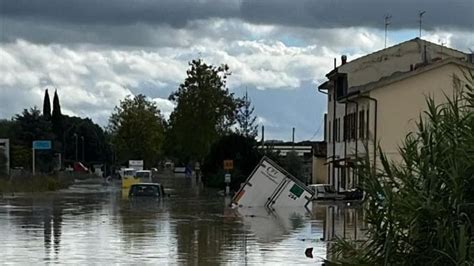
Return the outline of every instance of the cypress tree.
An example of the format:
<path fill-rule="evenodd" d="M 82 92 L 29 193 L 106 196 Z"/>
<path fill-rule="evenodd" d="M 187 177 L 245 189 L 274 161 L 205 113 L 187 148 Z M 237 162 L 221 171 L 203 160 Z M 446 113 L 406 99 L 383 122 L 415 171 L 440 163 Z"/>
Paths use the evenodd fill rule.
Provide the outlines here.
<path fill-rule="evenodd" d="M 56 89 L 55 91 L 53 101 L 52 121 L 52 125 L 53 131 L 59 139 L 60 136 L 61 138 L 62 126 L 62 117 L 60 104 L 58 95 Z"/>
<path fill-rule="evenodd" d="M 51 106 L 50 99 L 48 91 L 48 89 L 46 89 L 45 92 L 43 104 L 43 116 L 45 120 L 49 121 L 51 118 Z"/>

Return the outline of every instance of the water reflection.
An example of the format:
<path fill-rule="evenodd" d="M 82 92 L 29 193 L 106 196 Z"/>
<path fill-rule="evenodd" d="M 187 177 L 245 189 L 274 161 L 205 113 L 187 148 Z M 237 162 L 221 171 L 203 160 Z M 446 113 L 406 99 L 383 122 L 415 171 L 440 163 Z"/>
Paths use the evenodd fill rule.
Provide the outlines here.
<path fill-rule="evenodd" d="M 99 185 L 79 185 L 67 190 L 54 193 L 27 195 L 0 199 L 0 232 L 2 244 L 0 250 L 1 260 L 19 264 L 47 263 L 94 264 L 104 264 L 123 263 L 127 264 L 146 263 L 156 264 L 169 263 L 192 264 L 314 264 L 326 257 L 328 243 L 336 236 L 359 239 L 364 233 L 360 229 L 362 214 L 359 207 L 333 203 L 313 204 L 312 210 L 293 208 L 280 208 L 273 210 L 262 208 L 233 209 L 229 207 L 229 198 L 220 197 L 216 190 L 203 188 L 195 179 L 177 177 L 157 179 L 172 193 L 171 198 L 130 200 L 122 195 L 120 187 L 106 187 Z M 314 260 L 306 257 L 304 252 L 307 247 L 313 247 Z"/>
<path fill-rule="evenodd" d="M 44 242 L 46 257 L 50 254 L 51 242 L 51 238 L 53 238 L 53 245 L 54 253 L 57 254 L 59 253 L 61 237 L 62 219 L 62 209 L 53 203 L 52 205 L 52 209 L 47 209 L 43 212 L 44 230 Z"/>
<path fill-rule="evenodd" d="M 363 208 L 358 204 L 352 204 L 348 205 L 342 202 L 338 203 L 330 202 L 332 203 L 319 203 L 312 209 L 316 217 L 320 217 L 323 223 L 323 235 L 322 240 L 332 241 L 338 238 L 357 240 L 364 238 L 364 228 L 362 212 Z"/>
<path fill-rule="evenodd" d="M 256 207 L 254 208 L 239 208 L 237 211 L 244 223 L 245 227 L 255 235 L 258 242 L 265 243 L 273 243 L 284 239 L 293 233 L 304 227 L 306 222 L 310 216 L 309 210 L 302 208 L 283 208 L 271 209 L 264 207 Z"/>

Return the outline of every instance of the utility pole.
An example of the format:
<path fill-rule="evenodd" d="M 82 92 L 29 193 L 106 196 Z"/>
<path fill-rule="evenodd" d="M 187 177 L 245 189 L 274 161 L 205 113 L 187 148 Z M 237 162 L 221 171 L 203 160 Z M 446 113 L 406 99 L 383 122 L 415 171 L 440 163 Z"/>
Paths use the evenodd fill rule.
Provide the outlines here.
<path fill-rule="evenodd" d="M 261 141 L 262 145 L 261 143 L 262 147 L 262 150 L 265 150 L 265 145 L 264 147 L 265 143 L 264 145 L 265 141 L 264 143 L 265 139 L 264 140 L 265 132 L 264 127 L 262 124 L 262 137 Z"/>
<path fill-rule="evenodd" d="M 292 130 L 292 150 L 294 153 L 295 143 L 295 127 L 293 127 Z"/>
<path fill-rule="evenodd" d="M 385 18 L 385 46 L 384 48 L 388 47 L 387 46 L 387 39 L 388 31 L 388 27 L 391 23 L 390 18 L 391 20 L 391 15 L 386 15 Z"/>
<path fill-rule="evenodd" d="M 75 160 L 77 163 L 78 159 L 78 137 L 77 133 L 74 133 L 75 143 Z"/>
<path fill-rule="evenodd" d="M 82 146 L 82 162 L 85 162 L 85 155 L 84 146 L 85 148 L 84 143 L 84 136 L 81 136 Z"/>
<path fill-rule="evenodd" d="M 422 16 L 427 12 L 425 11 L 419 11 L 419 38 L 421 38 L 422 32 Z"/>

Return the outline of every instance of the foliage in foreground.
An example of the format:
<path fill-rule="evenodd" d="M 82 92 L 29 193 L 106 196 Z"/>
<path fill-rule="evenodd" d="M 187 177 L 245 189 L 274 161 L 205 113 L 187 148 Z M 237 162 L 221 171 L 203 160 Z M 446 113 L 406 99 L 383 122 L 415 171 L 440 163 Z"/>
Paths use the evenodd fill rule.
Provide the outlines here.
<path fill-rule="evenodd" d="M 360 168 L 362 178 L 362 184 L 367 194 L 366 217 L 368 225 L 368 240 L 362 243 L 351 243 L 340 239 L 335 245 L 333 251 L 340 263 L 347 264 L 392 265 L 390 264 L 413 265 L 466 265 L 474 261 L 474 237 L 473 233 L 474 209 L 474 118 L 473 110 L 474 104 L 472 74 L 466 79 L 471 80 L 462 92 L 449 99 L 446 104 L 436 105 L 432 99 L 427 100 L 428 109 L 417 124 L 417 131 L 408 135 L 400 149 L 402 160 L 399 164 L 392 162 L 380 150 L 381 169 L 374 172 L 367 157 Z"/>

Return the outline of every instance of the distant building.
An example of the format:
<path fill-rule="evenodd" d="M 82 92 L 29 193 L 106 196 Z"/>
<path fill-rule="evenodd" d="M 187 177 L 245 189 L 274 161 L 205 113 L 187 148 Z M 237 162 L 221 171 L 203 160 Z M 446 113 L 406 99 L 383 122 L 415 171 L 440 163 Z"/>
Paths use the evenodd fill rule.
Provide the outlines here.
<path fill-rule="evenodd" d="M 0 173 L 6 173 L 8 176 L 10 172 L 10 148 L 9 139 L 0 139 L 0 156 L 4 157 L 2 158 L 0 158 L 0 163 L 4 158 L 5 160 L 5 164 L 0 166 L 1 167 L 4 167 L 4 169 L 0 169 Z"/>
<path fill-rule="evenodd" d="M 294 143 L 294 145 L 290 142 L 277 141 L 273 140 L 273 141 L 265 141 L 265 149 L 269 149 L 276 153 L 281 157 L 285 157 L 291 152 L 295 152 L 297 156 L 301 158 L 303 163 L 303 174 L 302 178 L 308 183 L 317 183 L 317 180 L 325 180 L 327 175 L 327 168 L 324 164 L 326 159 L 326 144 L 323 142 L 303 141 L 303 142 Z"/>
<path fill-rule="evenodd" d="M 407 133 L 415 130 L 415 122 L 426 107 L 426 96 L 432 96 L 437 103 L 445 102 L 445 95 L 451 96 L 454 92 L 453 82 L 460 84 L 465 82 L 463 72 L 474 69 L 473 54 L 469 54 L 416 38 L 347 62 L 346 56 L 341 57 L 343 63 L 331 71 L 326 76 L 328 80 L 319 86 L 318 90 L 328 95 L 328 107 L 325 119 L 325 133 L 327 144 L 327 159 L 328 183 L 333 184 L 337 190 L 342 191 L 358 185 L 358 179 L 354 164 L 356 158 L 368 153 L 371 161 L 378 167 L 376 144 L 379 143 L 383 151 L 393 160 L 400 160 L 398 148 Z"/>
<path fill-rule="evenodd" d="M 327 148 L 326 142 L 322 141 L 317 141 L 319 142 L 313 142 L 313 154 L 312 175 L 312 179 L 311 183 L 314 184 L 326 184 L 327 182 L 327 176 L 328 174 L 326 162 Z"/>

